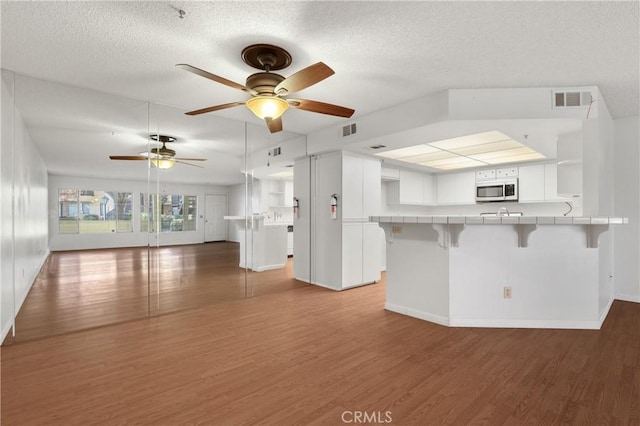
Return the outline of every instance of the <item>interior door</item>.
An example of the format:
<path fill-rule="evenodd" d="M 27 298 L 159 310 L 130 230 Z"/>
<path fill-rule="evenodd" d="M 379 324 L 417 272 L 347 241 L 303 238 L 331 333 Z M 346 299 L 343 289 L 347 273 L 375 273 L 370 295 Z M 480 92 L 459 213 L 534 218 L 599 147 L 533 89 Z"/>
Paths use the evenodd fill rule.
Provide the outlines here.
<path fill-rule="evenodd" d="M 221 195 L 205 194 L 205 242 L 220 241 L 225 241 L 227 237 L 226 223 L 224 217 L 227 213 L 227 195 Z"/>

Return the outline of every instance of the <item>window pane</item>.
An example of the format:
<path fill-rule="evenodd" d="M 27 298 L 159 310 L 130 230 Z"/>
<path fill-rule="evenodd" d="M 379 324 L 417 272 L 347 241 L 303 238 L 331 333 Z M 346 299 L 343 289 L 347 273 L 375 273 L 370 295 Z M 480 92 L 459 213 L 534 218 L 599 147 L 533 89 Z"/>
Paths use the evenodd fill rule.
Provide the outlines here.
<path fill-rule="evenodd" d="M 76 234 L 79 232 L 78 221 L 78 191 L 70 189 L 59 189 L 59 198 L 58 202 L 59 216 L 59 234 Z"/>
<path fill-rule="evenodd" d="M 140 228 L 141 232 L 155 232 L 154 219 L 155 221 L 154 206 L 155 196 L 140 193 Z"/>
<path fill-rule="evenodd" d="M 115 218 L 111 220 L 107 217 L 109 212 L 113 211 L 115 207 L 115 203 L 112 196 L 103 191 L 89 190 L 80 190 L 80 195 L 79 200 L 80 204 L 79 225 L 79 232 L 82 234 L 106 233 L 115 232 L 116 223 Z"/>
<path fill-rule="evenodd" d="M 195 231 L 197 222 L 197 196 L 188 196 L 188 195 L 184 197 L 184 209 L 183 216 L 184 220 L 183 231 Z"/>
<path fill-rule="evenodd" d="M 115 220 L 116 224 L 115 226 L 116 232 L 133 232 L 132 217 L 132 202 L 133 198 L 132 193 L 118 192 L 113 193 L 109 192 L 108 194 L 115 200 L 115 209 L 106 212 L 106 216 L 108 220 Z"/>

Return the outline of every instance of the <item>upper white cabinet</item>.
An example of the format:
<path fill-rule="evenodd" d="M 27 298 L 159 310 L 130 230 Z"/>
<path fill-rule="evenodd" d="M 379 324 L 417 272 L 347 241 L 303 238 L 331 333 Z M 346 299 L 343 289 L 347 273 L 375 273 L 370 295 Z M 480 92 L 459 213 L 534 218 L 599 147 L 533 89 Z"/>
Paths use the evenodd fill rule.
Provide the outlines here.
<path fill-rule="evenodd" d="M 433 176 L 416 172 L 404 170 L 399 170 L 399 180 L 388 183 L 387 200 L 388 204 L 430 205 L 435 204 L 436 200 L 435 194 L 436 190 Z"/>
<path fill-rule="evenodd" d="M 460 173 L 437 175 L 437 203 L 442 205 L 453 204 L 475 204 L 475 190 L 476 172 L 464 172 Z"/>
<path fill-rule="evenodd" d="M 400 178 L 400 170 L 398 169 L 394 169 L 386 167 L 381 167 L 381 179 L 384 180 L 399 180 Z"/>
<path fill-rule="evenodd" d="M 522 166 L 519 167 L 519 202 L 541 202 L 545 200 L 545 169 L 544 165 L 538 164 L 540 165 Z"/>
<path fill-rule="evenodd" d="M 529 202 L 563 201 L 567 198 L 558 195 L 557 186 L 557 164 L 540 164 L 528 166 L 519 166 L 519 201 L 524 203 Z"/>
<path fill-rule="evenodd" d="M 380 211 L 381 196 L 380 194 L 381 166 L 379 160 L 371 160 L 360 157 L 343 154 L 342 159 L 342 169 L 336 172 L 342 174 L 342 200 L 338 200 L 338 204 L 342 206 L 342 218 L 360 218 L 378 215 Z"/>
<path fill-rule="evenodd" d="M 544 164 L 545 176 L 545 201 L 566 201 L 568 197 L 565 197 L 558 195 L 557 164 Z"/>

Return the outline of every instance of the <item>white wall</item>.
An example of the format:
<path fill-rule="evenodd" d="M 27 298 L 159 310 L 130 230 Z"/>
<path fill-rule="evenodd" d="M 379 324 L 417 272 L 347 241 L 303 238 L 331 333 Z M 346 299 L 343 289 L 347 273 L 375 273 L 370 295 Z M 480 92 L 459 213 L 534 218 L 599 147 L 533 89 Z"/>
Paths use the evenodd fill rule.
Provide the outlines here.
<path fill-rule="evenodd" d="M 47 197 L 47 174 L 45 164 L 30 137 L 19 112 L 13 109 L 13 73 L 2 70 L 2 138 L 0 150 L 2 183 L 1 188 L 1 255 L 0 328 L 3 340 L 13 325 L 14 313 L 17 314 L 48 254 Z"/>
<path fill-rule="evenodd" d="M 621 227 L 614 227 L 614 255 L 615 299 L 640 302 L 640 240 L 640 120 L 638 116 L 614 120 L 614 142 L 613 146 L 614 160 L 614 210 L 615 216 L 629 217 L 629 224 Z"/>
<path fill-rule="evenodd" d="M 49 229 L 50 237 L 49 246 L 51 251 L 144 246 L 188 244 L 204 243 L 204 222 L 205 194 L 228 194 L 229 187 L 212 185 L 172 184 L 148 185 L 146 181 L 138 181 L 111 179 L 86 178 L 50 175 L 49 180 Z M 127 192 L 133 192 L 133 207 L 134 217 L 133 232 L 121 233 L 93 234 L 58 234 L 58 189 L 79 189 Z M 150 189 L 154 194 L 157 190 L 160 194 L 193 195 L 197 196 L 197 220 L 196 231 L 171 232 L 150 234 L 145 232 L 140 232 L 140 193 L 147 193 Z"/>
<path fill-rule="evenodd" d="M 229 205 L 228 216 L 244 216 L 245 214 L 246 195 L 245 188 L 245 184 L 240 184 L 229 187 L 229 193 L 228 203 Z M 236 225 L 228 221 L 228 241 L 240 242 L 240 233 Z"/>

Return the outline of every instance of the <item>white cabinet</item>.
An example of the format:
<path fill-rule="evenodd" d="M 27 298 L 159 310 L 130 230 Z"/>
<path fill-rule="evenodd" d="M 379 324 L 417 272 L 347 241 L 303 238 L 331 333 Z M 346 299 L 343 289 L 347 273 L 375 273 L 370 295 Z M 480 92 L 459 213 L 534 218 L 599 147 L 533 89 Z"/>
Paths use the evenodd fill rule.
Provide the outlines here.
<path fill-rule="evenodd" d="M 386 167 L 382 167 L 381 170 L 381 179 L 384 180 L 399 180 L 400 178 L 400 170 L 398 169 L 394 169 Z"/>
<path fill-rule="evenodd" d="M 567 198 L 558 195 L 557 174 L 557 164 L 544 164 L 545 185 L 544 189 L 545 193 L 545 201 L 566 201 Z"/>
<path fill-rule="evenodd" d="M 541 202 L 545 200 L 545 169 L 544 165 L 532 165 L 528 166 L 523 166 L 519 167 L 519 202 L 525 203 L 530 202 Z"/>
<path fill-rule="evenodd" d="M 423 175 L 423 203 L 426 205 L 435 205 L 437 202 L 437 195 L 436 178 L 432 175 Z"/>
<path fill-rule="evenodd" d="M 399 170 L 399 181 L 389 182 L 388 186 L 387 199 L 387 204 L 424 205 L 433 205 L 436 201 L 436 190 L 434 176 L 406 170 Z"/>
<path fill-rule="evenodd" d="M 476 176 L 475 172 L 464 172 L 460 173 L 437 175 L 437 203 L 442 205 L 463 204 L 475 204 L 475 184 Z"/>
<path fill-rule="evenodd" d="M 523 166 L 519 166 L 519 202 L 523 203 L 532 202 L 565 201 L 567 199 L 557 195 L 557 164 L 538 164 L 537 165 Z"/>
<path fill-rule="evenodd" d="M 381 185 L 380 161 L 344 152 L 332 152 L 297 159 L 295 163 L 295 196 L 301 201 L 298 213 L 294 215 L 294 275 L 296 279 L 336 290 L 340 290 L 377 281 L 380 277 L 380 245 L 378 224 L 369 222 L 367 217 L 380 215 Z M 338 196 L 337 218 L 331 218 L 330 205 L 332 193 Z M 308 174 L 304 178 L 298 176 L 299 172 Z"/>

